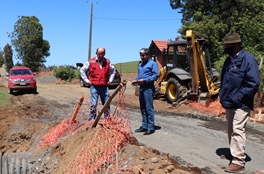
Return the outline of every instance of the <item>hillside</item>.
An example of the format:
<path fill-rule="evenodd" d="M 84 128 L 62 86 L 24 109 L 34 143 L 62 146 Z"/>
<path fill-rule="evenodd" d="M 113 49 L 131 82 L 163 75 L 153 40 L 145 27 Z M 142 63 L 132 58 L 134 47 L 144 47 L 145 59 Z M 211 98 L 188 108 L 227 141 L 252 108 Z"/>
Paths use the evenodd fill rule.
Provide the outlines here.
<path fill-rule="evenodd" d="M 137 72 L 137 69 L 138 61 L 133 61 L 129 62 L 126 62 L 114 64 L 114 65 L 119 72 L 122 73 L 132 73 Z"/>

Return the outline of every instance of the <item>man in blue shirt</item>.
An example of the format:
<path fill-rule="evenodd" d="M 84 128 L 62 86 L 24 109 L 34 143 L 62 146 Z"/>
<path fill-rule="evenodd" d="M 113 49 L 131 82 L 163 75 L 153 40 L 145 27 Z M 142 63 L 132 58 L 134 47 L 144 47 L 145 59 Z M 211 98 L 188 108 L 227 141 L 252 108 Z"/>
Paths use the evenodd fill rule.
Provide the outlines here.
<path fill-rule="evenodd" d="M 142 126 L 138 129 L 135 130 L 135 132 L 144 132 L 144 135 L 149 135 L 154 133 L 155 132 L 154 125 L 154 110 L 153 103 L 155 91 L 154 82 L 158 77 L 158 67 L 157 63 L 152 60 L 149 55 L 149 49 L 145 48 L 142 48 L 139 53 L 140 55 L 141 61 L 138 67 L 138 74 L 135 81 L 134 79 L 132 82 L 132 86 L 137 84 L 140 86 L 139 91 L 139 96 L 140 108 L 142 115 Z"/>

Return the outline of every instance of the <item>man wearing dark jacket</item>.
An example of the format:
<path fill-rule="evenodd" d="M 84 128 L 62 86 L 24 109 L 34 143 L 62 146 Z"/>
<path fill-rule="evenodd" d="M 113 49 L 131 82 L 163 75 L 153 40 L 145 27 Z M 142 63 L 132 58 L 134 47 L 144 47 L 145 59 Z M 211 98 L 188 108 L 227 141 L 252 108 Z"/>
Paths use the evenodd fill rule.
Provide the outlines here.
<path fill-rule="evenodd" d="M 259 87 L 260 81 L 260 77 L 258 68 L 258 64 L 255 58 L 250 54 L 243 49 L 241 45 L 241 39 L 239 34 L 235 33 L 229 33 L 231 34 L 226 34 L 224 38 L 225 52 L 228 56 L 226 59 L 222 68 L 221 77 L 221 87 L 219 95 L 222 106 L 226 109 L 226 113 L 228 137 L 232 159 L 231 163 L 226 167 L 225 171 L 231 173 L 238 172 L 244 170 L 245 166 L 245 145 L 246 141 L 245 130 L 246 123 L 250 114 L 250 111 L 253 110 L 254 101 L 254 97 Z"/>

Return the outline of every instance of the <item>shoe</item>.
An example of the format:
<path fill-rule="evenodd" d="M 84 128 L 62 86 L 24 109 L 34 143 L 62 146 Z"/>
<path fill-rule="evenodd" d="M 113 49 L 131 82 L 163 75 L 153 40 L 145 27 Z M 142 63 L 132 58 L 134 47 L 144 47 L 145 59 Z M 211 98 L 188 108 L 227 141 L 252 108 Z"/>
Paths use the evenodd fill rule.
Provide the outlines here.
<path fill-rule="evenodd" d="M 142 135 L 149 135 L 154 133 L 156 131 L 154 130 L 148 130 Z"/>
<path fill-rule="evenodd" d="M 140 128 L 135 130 L 135 132 L 146 132 L 148 130 L 146 129 L 145 129 L 141 126 Z"/>
<path fill-rule="evenodd" d="M 154 130 L 160 130 L 161 128 L 161 126 L 154 125 Z"/>
<path fill-rule="evenodd" d="M 242 171 L 246 168 L 245 167 L 237 164 L 231 163 L 230 165 L 226 167 L 225 172 L 232 173 L 234 173 Z"/>

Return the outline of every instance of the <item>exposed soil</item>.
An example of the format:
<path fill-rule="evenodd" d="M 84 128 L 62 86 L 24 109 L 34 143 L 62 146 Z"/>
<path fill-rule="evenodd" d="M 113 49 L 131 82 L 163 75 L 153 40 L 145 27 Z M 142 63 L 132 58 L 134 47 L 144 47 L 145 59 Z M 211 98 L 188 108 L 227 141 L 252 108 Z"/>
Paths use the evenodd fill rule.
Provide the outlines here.
<path fill-rule="evenodd" d="M 81 148 L 94 134 L 97 129 L 86 129 L 80 130 L 70 137 L 59 140 L 55 145 L 41 148 L 36 147 L 43 135 L 65 118 L 79 98 L 84 94 L 87 99 L 89 96 L 88 88 L 81 88 L 78 83 L 78 79 L 69 84 L 45 73 L 38 75 L 38 94 L 18 93 L 10 96 L 10 100 L 8 104 L 0 107 L 0 149 L 2 156 L 17 153 L 29 153 L 38 165 L 32 166 L 39 166 L 30 172 L 35 173 L 63 173 L 64 170 L 79 152 Z M 163 154 L 156 150 L 148 146 L 139 144 L 135 138 L 131 143 L 123 147 L 119 153 L 119 162 L 120 166 L 124 166 L 129 168 L 134 167 L 133 173 L 140 173 L 140 172 L 156 174 L 167 173 L 180 173 L 185 174 L 194 173 L 192 174 L 204 173 L 197 167 L 193 167 L 183 166 L 180 164 L 168 154 Z M 162 99 L 154 101 L 154 107 L 156 111 L 160 111 L 186 113 L 204 112 L 208 115 L 217 116 L 223 112 L 219 106 L 217 100 L 211 109 L 204 109 L 198 104 L 185 104 L 173 106 Z M 138 108 L 139 105 L 138 98 L 135 94 L 135 88 L 128 82 L 135 78 L 135 73 L 122 74 L 122 79 L 127 80 L 125 95 L 126 100 L 125 103 L 127 107 L 134 108 Z M 6 81 L 2 80 L 0 84 L 0 88 L 7 91 L 7 86 Z M 110 105 L 116 105 L 119 97 L 115 97 Z M 112 89 L 109 93 L 113 93 Z"/>
<path fill-rule="evenodd" d="M 37 157 L 35 161 L 41 160 L 42 165 L 37 165 L 36 169 L 32 170 L 33 173 L 62 173 L 65 169 L 78 153 L 83 146 L 92 136 L 95 132 L 95 129 L 87 129 L 77 132 L 74 136 L 70 136 L 68 139 L 60 140 L 52 147 L 44 147 L 40 149 L 36 147 L 43 135 L 51 128 L 62 121 L 68 113 L 70 109 L 81 95 L 88 92 L 88 88 L 80 88 L 76 79 L 70 85 L 63 81 L 55 79 L 44 73 L 38 75 L 38 94 L 29 94 L 25 92 L 20 92 L 10 96 L 10 100 L 8 104 L 0 107 L 0 133 L 1 137 L 0 146 L 1 155 L 25 153 L 33 153 Z M 138 173 L 141 171 L 145 173 L 201 173 L 200 168 L 187 168 L 179 164 L 167 154 L 162 154 L 156 150 L 144 145 L 139 145 L 136 140 L 121 149 L 119 156 L 119 165 L 129 162 L 129 167 L 134 167 L 134 173 Z M 127 107 L 139 108 L 138 97 L 134 95 L 134 88 L 128 82 L 125 94 L 129 101 L 126 101 Z M 156 100 L 154 109 L 163 111 L 168 109 L 169 104 L 161 100 Z M 123 79 L 128 79 L 130 80 L 136 78 L 134 73 L 123 75 Z M 6 81 L 2 80 L 2 84 L 0 84 L 0 88 L 7 91 Z M 118 99 L 116 96 L 111 104 L 115 105 Z M 78 146 L 75 145 L 77 141 Z"/>

